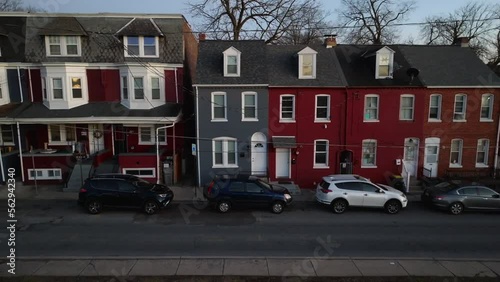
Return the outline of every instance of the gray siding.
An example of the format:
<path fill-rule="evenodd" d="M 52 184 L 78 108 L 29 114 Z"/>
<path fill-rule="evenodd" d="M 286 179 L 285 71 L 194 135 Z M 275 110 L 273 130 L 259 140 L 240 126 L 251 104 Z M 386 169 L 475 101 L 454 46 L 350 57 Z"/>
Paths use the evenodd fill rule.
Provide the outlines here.
<path fill-rule="evenodd" d="M 262 132 L 267 136 L 268 118 L 268 91 L 266 87 L 260 88 L 198 88 L 199 124 L 199 152 L 201 185 L 205 185 L 216 174 L 251 173 L 251 157 L 250 144 L 253 133 Z M 237 156 L 238 169 L 213 168 L 212 139 L 218 137 L 229 137 L 238 139 L 237 151 L 238 157 Z M 226 92 L 227 106 L 227 122 L 211 122 L 211 92 Z M 254 122 L 250 122 L 242 121 L 241 106 L 242 108 L 242 92 L 257 92 L 257 103 L 258 121 Z"/>

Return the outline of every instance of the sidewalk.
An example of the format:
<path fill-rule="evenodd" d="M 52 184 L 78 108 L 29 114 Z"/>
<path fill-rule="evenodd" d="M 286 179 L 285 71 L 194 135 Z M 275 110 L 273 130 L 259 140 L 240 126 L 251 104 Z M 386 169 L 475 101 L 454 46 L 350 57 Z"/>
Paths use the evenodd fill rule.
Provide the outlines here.
<path fill-rule="evenodd" d="M 79 277 L 78 281 L 86 281 L 85 278 L 98 277 L 115 277 L 120 281 L 160 281 L 153 278 L 167 277 L 176 281 L 196 277 L 196 281 L 214 281 L 213 278 L 225 277 L 224 282 L 233 277 L 242 277 L 238 281 L 268 278 L 262 281 L 267 281 L 271 278 L 299 278 L 305 281 L 329 281 L 333 278 L 346 279 L 346 281 L 368 281 L 367 278 L 382 277 L 387 277 L 394 281 L 407 281 L 416 277 L 424 277 L 426 282 L 432 277 L 441 279 L 452 278 L 460 277 L 460 281 L 483 281 L 492 281 L 500 278 L 500 260 L 464 260 L 426 259 L 410 258 L 402 259 L 340 258 L 294 258 L 272 257 L 243 258 L 239 257 L 224 258 L 218 257 L 167 257 L 165 258 L 114 258 L 104 259 L 82 258 L 34 259 L 20 259 L 16 261 L 15 275 L 8 273 L 9 267 L 4 260 L 0 266 L 0 276 L 9 277 L 34 276 L 42 278 L 53 277 L 50 281 L 58 281 L 57 278 L 68 277 Z M 376 281 L 388 281 L 387 279 L 381 280 Z"/>

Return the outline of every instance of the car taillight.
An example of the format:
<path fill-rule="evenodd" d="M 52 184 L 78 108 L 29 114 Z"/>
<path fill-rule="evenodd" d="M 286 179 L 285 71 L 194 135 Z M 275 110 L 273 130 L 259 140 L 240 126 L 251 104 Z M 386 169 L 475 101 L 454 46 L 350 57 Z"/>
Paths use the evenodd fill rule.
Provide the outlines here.
<path fill-rule="evenodd" d="M 207 193 L 210 194 L 212 189 L 214 185 L 214 181 L 212 181 L 209 185 L 207 189 Z"/>
<path fill-rule="evenodd" d="M 321 192 L 326 193 L 332 192 L 333 191 L 329 189 L 325 189 L 323 188 L 322 187 Z"/>
<path fill-rule="evenodd" d="M 80 189 L 80 193 L 84 193 L 87 192 L 87 189 L 83 187 Z"/>
<path fill-rule="evenodd" d="M 442 200 L 445 198 L 442 196 L 435 196 L 434 199 L 437 200 Z"/>

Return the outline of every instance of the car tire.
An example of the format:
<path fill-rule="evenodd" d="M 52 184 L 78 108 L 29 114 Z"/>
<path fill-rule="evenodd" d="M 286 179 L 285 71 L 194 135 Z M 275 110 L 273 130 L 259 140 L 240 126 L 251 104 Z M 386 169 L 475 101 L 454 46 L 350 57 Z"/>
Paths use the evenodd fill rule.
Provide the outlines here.
<path fill-rule="evenodd" d="M 285 204 L 281 201 L 276 201 L 272 203 L 271 207 L 271 211 L 275 214 L 279 214 L 283 212 Z"/>
<path fill-rule="evenodd" d="M 143 211 L 148 215 L 152 215 L 156 213 L 159 209 L 159 206 L 157 202 L 153 200 L 149 200 L 145 202 L 143 206 Z"/>
<path fill-rule="evenodd" d="M 226 213 L 231 209 L 231 205 L 229 201 L 224 200 L 217 202 L 217 211 L 221 213 Z"/>
<path fill-rule="evenodd" d="M 94 199 L 88 199 L 85 205 L 87 210 L 90 214 L 97 214 L 101 212 L 102 210 L 102 203 L 100 200 Z"/>
<path fill-rule="evenodd" d="M 384 207 L 386 212 L 390 214 L 396 214 L 401 210 L 402 206 L 401 202 L 400 202 L 397 200 L 389 200 L 385 205 Z"/>
<path fill-rule="evenodd" d="M 455 203 L 450 204 L 449 209 L 450 213 L 454 215 L 458 215 L 462 213 L 464 209 L 464 205 L 462 203 L 458 202 L 453 202 Z"/>
<path fill-rule="evenodd" d="M 331 204 L 332 209 L 334 213 L 339 214 L 344 213 L 346 210 L 348 206 L 348 202 L 344 199 L 335 199 Z"/>

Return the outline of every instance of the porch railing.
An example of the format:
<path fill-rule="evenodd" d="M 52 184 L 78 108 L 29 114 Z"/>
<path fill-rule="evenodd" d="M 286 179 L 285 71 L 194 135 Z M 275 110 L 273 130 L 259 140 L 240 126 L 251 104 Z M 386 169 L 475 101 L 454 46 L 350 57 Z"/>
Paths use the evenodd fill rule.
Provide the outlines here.
<path fill-rule="evenodd" d="M 424 167 L 423 170 L 423 176 L 427 177 L 428 178 L 432 178 L 432 168 L 428 168 L 430 169 Z"/>
<path fill-rule="evenodd" d="M 405 161 L 402 161 L 402 174 L 403 180 L 405 187 L 406 192 L 408 193 L 409 191 L 410 179 L 411 175 L 406 166 Z"/>

